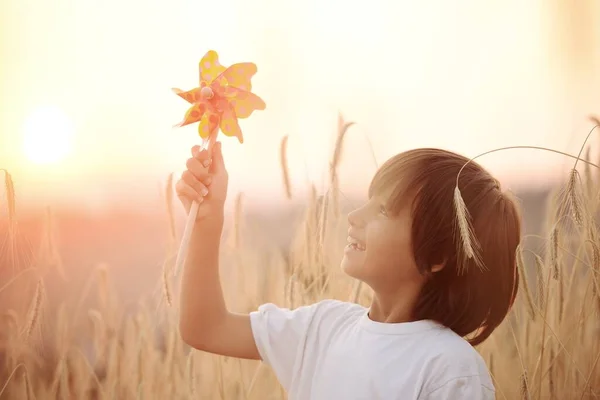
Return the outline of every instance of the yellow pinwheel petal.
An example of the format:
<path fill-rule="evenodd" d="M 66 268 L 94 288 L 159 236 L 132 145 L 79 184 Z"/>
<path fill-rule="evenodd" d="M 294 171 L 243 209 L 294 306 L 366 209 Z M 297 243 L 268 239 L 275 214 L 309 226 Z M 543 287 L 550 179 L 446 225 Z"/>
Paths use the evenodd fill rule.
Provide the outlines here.
<path fill-rule="evenodd" d="M 265 102 L 258 96 L 250 92 L 230 87 L 226 91 L 226 95 L 229 101 L 229 103 L 233 108 L 237 118 L 247 118 L 256 110 L 264 110 L 266 106 Z"/>
<path fill-rule="evenodd" d="M 205 139 L 206 138 L 219 127 L 219 121 L 220 119 L 218 114 L 211 111 L 206 111 L 202 117 L 198 126 L 198 132 L 201 138 Z"/>
<path fill-rule="evenodd" d="M 184 118 L 177 126 L 183 126 L 200 121 L 205 113 L 206 111 L 206 103 L 196 103 L 186 111 Z"/>
<path fill-rule="evenodd" d="M 186 91 L 176 88 L 172 89 L 176 94 L 192 105 L 187 111 L 183 120 L 178 126 L 183 126 L 199 121 L 198 130 L 200 137 L 206 138 L 221 129 L 226 136 L 236 136 L 242 144 L 243 138 L 237 118 L 248 118 L 254 110 L 264 110 L 266 106 L 263 100 L 251 92 L 252 87 L 251 80 L 257 71 L 256 64 L 247 62 L 235 64 L 227 68 L 221 65 L 216 51 L 210 50 L 202 58 L 199 63 L 199 77 L 200 83 L 199 87 Z M 209 86 L 210 90 L 205 86 Z"/>
<path fill-rule="evenodd" d="M 255 64 L 246 62 L 248 63 L 238 63 L 230 66 L 220 75 L 218 79 L 223 86 L 228 85 L 246 91 L 251 91 L 251 78 L 257 73 L 257 68 Z"/>
<path fill-rule="evenodd" d="M 232 137 L 237 137 L 240 143 L 243 143 L 243 136 L 234 111 L 232 107 L 228 106 L 223 112 L 221 116 L 220 127 L 221 131 L 227 136 Z"/>
<path fill-rule="evenodd" d="M 209 84 L 227 69 L 219 63 L 218 56 L 217 52 L 210 50 L 204 55 L 200 61 L 199 66 L 200 82 L 205 82 L 203 83 Z"/>
<path fill-rule="evenodd" d="M 201 100 L 201 96 L 200 94 L 201 88 L 195 88 L 188 91 L 181 91 L 183 90 L 177 88 L 173 88 L 172 91 L 180 97 L 192 104 L 197 102 Z"/>

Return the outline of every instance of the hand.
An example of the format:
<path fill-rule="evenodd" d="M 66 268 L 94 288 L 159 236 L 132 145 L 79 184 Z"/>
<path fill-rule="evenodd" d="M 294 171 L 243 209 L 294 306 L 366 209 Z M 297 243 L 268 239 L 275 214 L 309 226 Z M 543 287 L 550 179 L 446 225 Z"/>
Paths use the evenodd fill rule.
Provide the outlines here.
<path fill-rule="evenodd" d="M 181 178 L 176 185 L 176 192 L 188 215 L 193 201 L 197 201 L 201 204 L 198 210 L 197 220 L 203 219 L 210 216 L 222 218 L 227 191 L 228 181 L 228 174 L 225 167 L 222 154 L 220 142 L 216 142 L 213 147 L 212 152 L 212 158 L 207 150 L 200 151 L 200 146 L 196 146 L 192 147 L 192 157 L 187 160 L 186 165 L 187 169 L 182 174 Z"/>

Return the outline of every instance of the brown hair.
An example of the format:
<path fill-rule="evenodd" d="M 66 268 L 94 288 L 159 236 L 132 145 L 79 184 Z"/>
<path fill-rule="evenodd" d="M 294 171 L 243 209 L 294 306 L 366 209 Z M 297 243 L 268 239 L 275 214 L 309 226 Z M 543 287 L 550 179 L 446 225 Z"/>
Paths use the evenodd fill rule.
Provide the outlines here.
<path fill-rule="evenodd" d="M 427 148 L 407 151 L 388 160 L 377 172 L 369 189 L 369 196 L 383 191 L 390 193 L 387 206 L 392 215 L 406 205 L 406 201 L 412 199 L 412 244 L 414 257 L 418 270 L 428 277 L 414 310 L 414 319 L 435 319 L 463 337 L 475 333 L 468 341 L 473 345 L 483 342 L 506 317 L 516 297 L 519 279 L 516 267 L 516 250 L 521 238 L 521 215 L 516 201 L 508 194 L 501 191 L 499 182 L 477 163 L 457 154 L 445 150 Z M 480 258 L 484 265 L 483 269 L 477 266 L 474 259 L 467 259 L 460 256 L 462 246 L 453 199 L 459 171 L 464 166 L 457 183 L 471 218 L 474 235 L 478 242 Z M 444 262 L 444 268 L 432 274 L 431 267 Z"/>

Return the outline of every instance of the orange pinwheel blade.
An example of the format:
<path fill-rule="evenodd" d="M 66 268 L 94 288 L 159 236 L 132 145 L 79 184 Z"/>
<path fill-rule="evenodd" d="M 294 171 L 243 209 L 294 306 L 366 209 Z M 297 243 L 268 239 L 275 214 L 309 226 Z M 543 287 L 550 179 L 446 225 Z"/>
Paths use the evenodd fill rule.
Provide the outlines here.
<path fill-rule="evenodd" d="M 209 84 L 223 73 L 227 69 L 219 63 L 218 56 L 217 52 L 210 50 L 204 55 L 200 61 L 199 66 L 199 74 L 200 82 L 205 82 L 203 83 Z"/>
<path fill-rule="evenodd" d="M 201 88 L 195 88 L 188 91 L 184 91 L 182 90 L 177 88 L 173 88 L 172 91 L 180 97 L 192 104 L 197 102 L 201 100 L 201 96 L 200 94 Z"/>
<path fill-rule="evenodd" d="M 227 85 L 246 91 L 251 91 L 251 79 L 257 72 L 256 64 L 247 62 L 245 63 L 239 63 L 229 66 L 219 77 L 218 79 L 221 83 L 224 79 Z M 226 84 L 220 83 L 224 86 Z"/>
<path fill-rule="evenodd" d="M 237 118 L 247 118 L 256 110 L 264 110 L 266 106 L 265 102 L 258 96 L 248 91 L 238 89 L 230 87 L 228 87 L 226 91 L 226 96 L 228 99 L 230 104 L 233 108 Z"/>
<path fill-rule="evenodd" d="M 232 137 L 237 137 L 240 143 L 243 143 L 243 137 L 241 129 L 237 120 L 237 118 L 233 108 L 228 105 L 223 112 L 221 116 L 220 127 L 221 131 L 227 136 Z"/>
<path fill-rule="evenodd" d="M 198 126 L 198 132 L 201 138 L 205 139 L 210 136 L 210 134 L 219 128 L 219 121 L 220 119 L 218 114 L 212 111 L 206 111 L 202 117 Z"/>
<path fill-rule="evenodd" d="M 181 127 L 189 124 L 201 121 L 201 120 L 206 113 L 207 108 L 205 103 L 196 103 L 191 107 L 187 110 L 183 120 L 177 126 Z"/>

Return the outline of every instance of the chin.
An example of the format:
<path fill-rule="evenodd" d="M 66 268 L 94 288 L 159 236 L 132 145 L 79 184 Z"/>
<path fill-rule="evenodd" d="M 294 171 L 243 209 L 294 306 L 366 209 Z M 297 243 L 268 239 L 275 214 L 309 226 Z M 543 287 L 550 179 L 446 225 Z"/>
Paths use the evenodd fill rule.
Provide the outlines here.
<path fill-rule="evenodd" d="M 357 262 L 358 260 L 351 259 L 345 254 L 341 262 L 340 267 L 345 274 L 353 278 L 360 280 L 361 272 L 363 271 L 363 267 L 364 263 L 362 262 Z"/>

